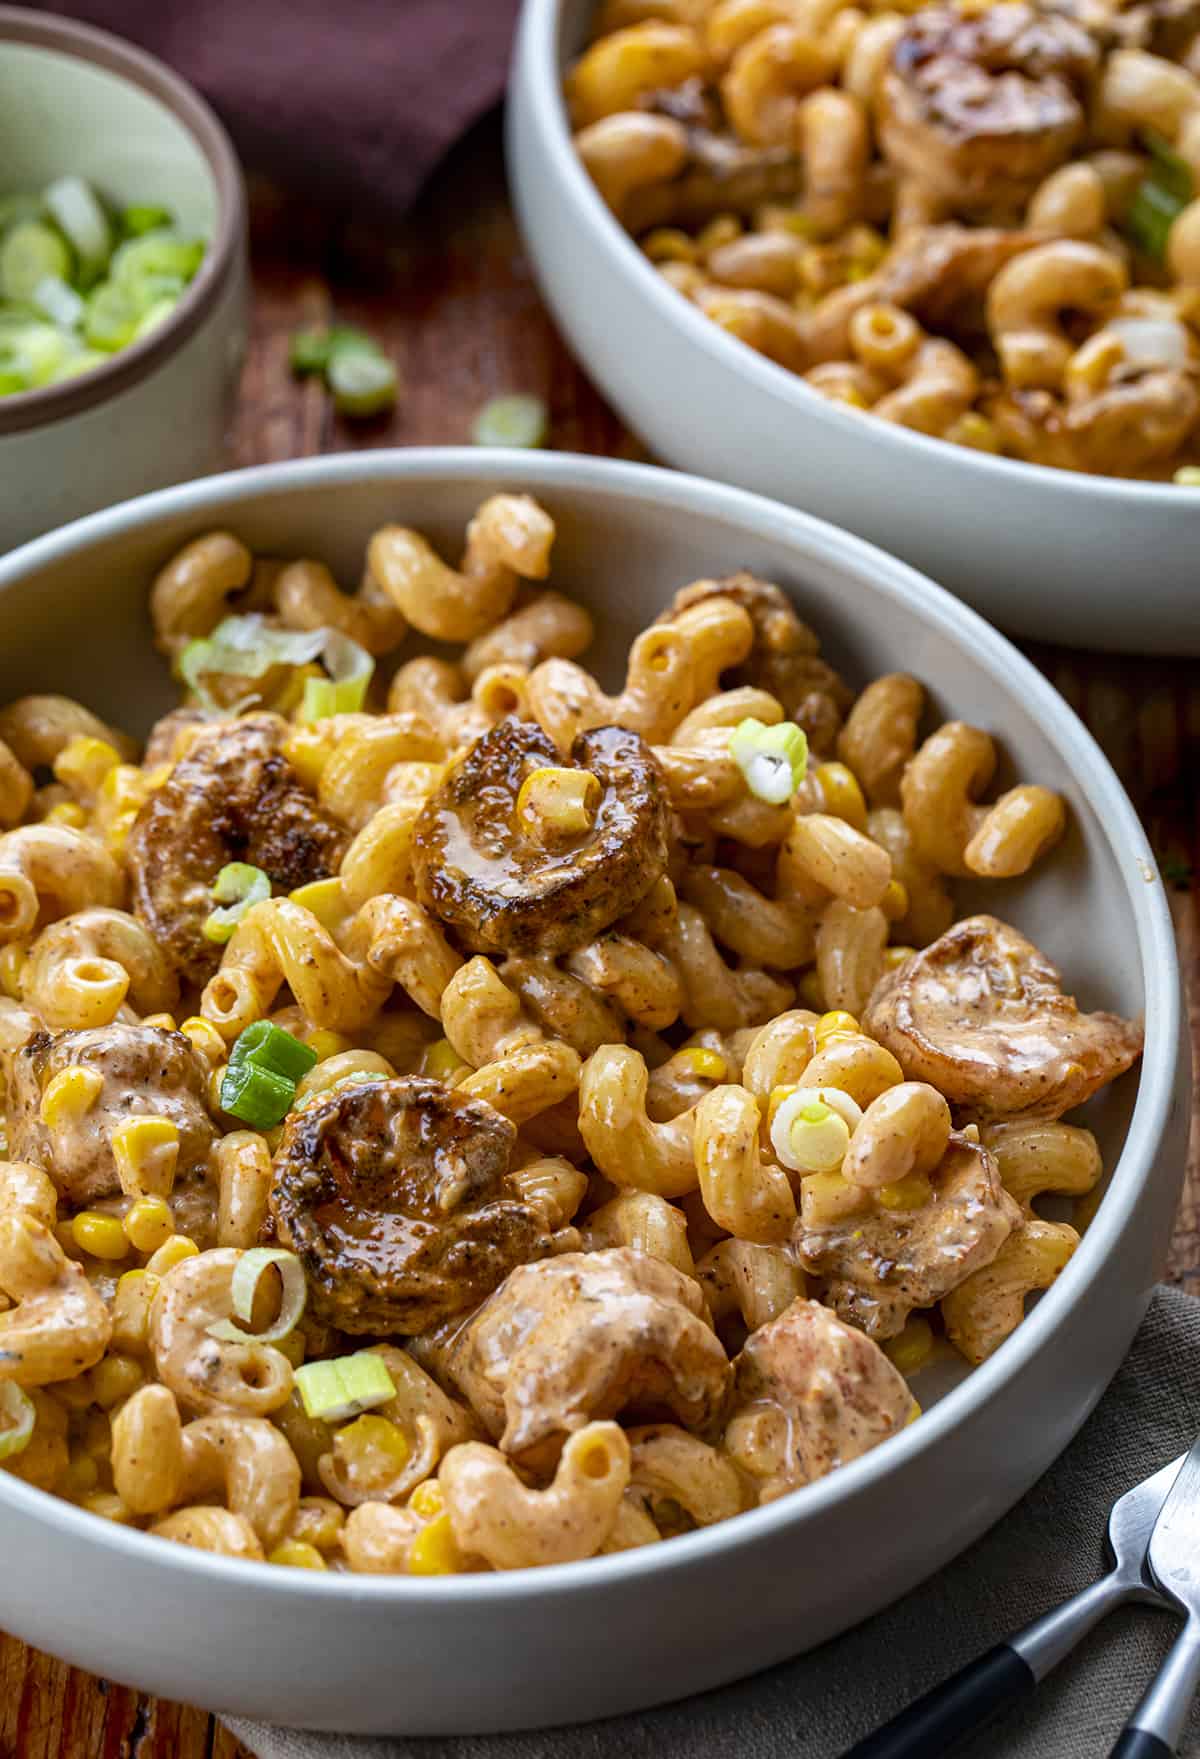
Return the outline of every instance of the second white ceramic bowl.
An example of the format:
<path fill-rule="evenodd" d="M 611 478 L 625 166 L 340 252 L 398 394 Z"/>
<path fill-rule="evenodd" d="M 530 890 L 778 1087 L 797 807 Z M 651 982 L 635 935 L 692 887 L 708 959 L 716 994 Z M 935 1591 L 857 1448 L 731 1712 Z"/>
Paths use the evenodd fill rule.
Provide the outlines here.
<path fill-rule="evenodd" d="M 231 1562 L 111 1525 L 0 1473 L 0 1627 L 108 1677 L 232 1713 L 323 1729 L 414 1734 L 491 1730 L 578 1720 L 645 1706 L 719 1684 L 815 1645 L 894 1599 L 973 1540 L 1023 1493 L 1076 1431 L 1125 1353 L 1162 1264 L 1184 1166 L 1187 1108 L 1173 935 L 1160 881 L 1137 819 L 1093 739 L 1041 676 L 981 620 L 907 567 L 838 530 L 750 495 L 668 472 L 565 455 L 413 450 L 325 458 L 211 478 L 96 515 L 0 561 L 0 701 L 33 689 L 74 693 L 107 718 L 142 731 L 174 698 L 148 629 L 145 594 L 155 570 L 187 539 L 221 526 L 270 554 L 324 557 L 345 582 L 358 579 L 368 535 L 389 520 L 414 524 L 453 556 L 479 500 L 502 488 L 535 493 L 557 521 L 553 582 L 591 606 L 603 633 L 598 657 L 611 685 L 632 637 L 686 581 L 747 566 L 784 585 L 851 681 L 900 667 L 925 680 L 940 714 L 958 713 L 994 732 L 1015 771 L 1061 790 L 1070 805 L 1070 835 L 1028 879 L 987 888 L 987 900 L 1058 959 L 1084 1004 L 1146 1014 L 1144 1062 L 1088 1110 L 1108 1168 L 1108 1192 L 1074 1259 L 1010 1341 L 902 1434 L 828 1478 L 744 1517 L 641 1551 L 520 1574 L 417 1579 L 328 1575 Z"/>
<path fill-rule="evenodd" d="M 229 139 L 204 100 L 162 63 L 115 36 L 58 16 L 0 5 L 0 194 L 37 190 L 68 172 L 84 176 L 112 201 L 166 206 L 186 231 L 209 239 L 205 260 L 171 316 L 148 336 L 77 379 L 0 399 L 0 552 L 92 510 L 221 467 L 247 333 L 246 213 L 241 173 Z"/>
<path fill-rule="evenodd" d="M 540 285 L 564 334 L 603 392 L 658 456 L 676 466 L 766 494 L 823 516 L 905 557 L 1008 631 L 1070 645 L 1136 652 L 1200 653 L 1200 592 L 1197 588 L 1200 490 L 1083 476 L 1009 461 L 941 442 L 837 406 L 715 325 L 664 280 L 609 213 L 574 152 L 561 95 L 562 72 L 583 46 L 596 0 L 525 0 L 513 65 L 508 108 L 509 165 L 516 208 Z"/>

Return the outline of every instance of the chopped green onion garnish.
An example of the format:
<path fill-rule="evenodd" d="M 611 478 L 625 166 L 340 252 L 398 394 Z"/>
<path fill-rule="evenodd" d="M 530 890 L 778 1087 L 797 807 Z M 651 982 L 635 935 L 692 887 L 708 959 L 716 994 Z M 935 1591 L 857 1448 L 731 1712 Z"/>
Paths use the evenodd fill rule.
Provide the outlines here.
<path fill-rule="evenodd" d="M 91 278 L 102 269 L 112 251 L 111 227 L 104 209 L 88 183 L 78 176 L 69 175 L 58 179 L 45 190 L 43 198 L 46 207 L 75 251 L 86 277 Z"/>
<path fill-rule="evenodd" d="M 396 370 L 392 362 L 379 354 L 357 349 L 335 349 L 327 367 L 327 381 L 339 413 L 353 417 L 366 417 L 381 413 L 395 405 L 398 386 Z"/>
<path fill-rule="evenodd" d="M 778 1106 L 770 1123 L 770 1141 L 781 1164 L 791 1170 L 805 1173 L 834 1171 L 839 1167 L 849 1144 L 852 1131 L 861 1120 L 862 1110 L 852 1098 L 838 1090 L 796 1087 Z"/>
<path fill-rule="evenodd" d="M 179 674 L 184 683 L 202 699 L 213 706 L 200 681 L 205 674 L 228 675 L 261 678 L 275 665 L 303 665 L 316 658 L 326 646 L 330 632 L 323 628 L 313 631 L 289 631 L 272 626 L 260 612 L 225 618 L 208 638 L 192 640 L 184 649 L 179 662 Z"/>
<path fill-rule="evenodd" d="M 307 1287 L 300 1259 L 292 1252 L 274 1248 L 254 1248 L 244 1252 L 235 1267 L 231 1283 L 232 1319 L 219 1321 L 207 1326 L 208 1334 L 226 1341 L 243 1342 L 277 1343 L 289 1336 L 302 1316 L 306 1301 Z M 262 1331 L 251 1331 L 256 1296 L 262 1279 L 272 1268 L 278 1271 L 281 1281 L 281 1295 L 279 1311 L 273 1323 Z"/>
<path fill-rule="evenodd" d="M 211 895 L 216 903 L 225 907 L 212 910 L 205 922 L 202 931 L 206 940 L 222 945 L 231 938 L 237 925 L 251 908 L 271 897 L 271 880 L 261 868 L 245 863 L 229 863 L 220 870 L 211 889 Z"/>
<path fill-rule="evenodd" d="M 1200 466 L 1183 466 L 1176 470 L 1173 477 L 1173 481 L 1177 486 L 1200 487 Z"/>
<path fill-rule="evenodd" d="M 178 295 L 157 298 L 145 311 L 138 321 L 134 339 L 139 340 L 144 336 L 155 330 L 172 315 L 178 302 Z"/>
<path fill-rule="evenodd" d="M 260 1130 L 269 1129 L 282 1121 L 294 1102 L 296 1094 L 296 1083 L 248 1061 L 236 1065 L 230 1064 L 222 1080 L 220 1092 L 220 1103 L 224 1111 Z"/>
<path fill-rule="evenodd" d="M 42 278 L 33 290 L 32 303 L 52 322 L 66 328 L 75 328 L 85 312 L 85 301 L 62 277 L 50 275 Z"/>
<path fill-rule="evenodd" d="M 330 675 L 328 679 L 310 678 L 306 680 L 299 718 L 306 723 L 342 713 L 355 713 L 362 709 L 375 664 L 368 652 L 341 632 L 331 631 L 322 653 L 323 662 Z"/>
<path fill-rule="evenodd" d="M 83 336 L 90 347 L 111 353 L 127 346 L 135 337 L 140 316 L 137 306 L 124 290 L 111 281 L 104 281 L 88 297 L 83 324 Z"/>
<path fill-rule="evenodd" d="M 108 355 L 95 350 L 81 349 L 78 352 L 68 355 L 53 372 L 48 382 L 53 384 L 74 378 L 91 371 L 96 367 L 103 364 L 109 359 Z"/>
<path fill-rule="evenodd" d="M 544 444 L 548 430 L 548 413 L 545 403 L 534 395 L 510 394 L 495 397 L 481 410 L 473 426 L 472 435 L 475 444 L 491 447 L 538 448 Z"/>
<path fill-rule="evenodd" d="M 245 1029 L 231 1047 L 229 1063 L 231 1069 L 247 1065 L 258 1067 L 297 1084 L 317 1062 L 317 1052 L 272 1022 L 261 1019 Z"/>
<path fill-rule="evenodd" d="M 383 359 L 381 349 L 371 336 L 356 327 L 347 325 L 335 325 L 327 327 L 306 329 L 293 333 L 289 346 L 289 363 L 292 371 L 299 376 L 326 372 L 333 358 L 340 353 L 366 353 Z"/>
<path fill-rule="evenodd" d="M 71 269 L 70 251 L 61 236 L 50 226 L 38 221 L 27 221 L 14 226 L 5 233 L 0 249 L 0 296 L 8 300 L 30 302 L 39 283 L 49 277 L 68 280 Z"/>
<path fill-rule="evenodd" d="M 135 204 L 125 208 L 120 217 L 120 228 L 127 237 L 138 237 L 150 232 L 173 226 L 173 215 L 167 208 L 150 204 Z"/>
<path fill-rule="evenodd" d="M 769 804 L 785 804 L 804 779 L 807 767 L 807 740 L 802 728 L 787 722 L 769 726 L 752 717 L 742 721 L 729 735 L 728 751 L 744 774 L 750 793 Z"/>
<path fill-rule="evenodd" d="M 114 253 L 110 267 L 110 278 L 136 302 L 143 284 L 167 277 L 186 283 L 194 276 L 203 258 L 205 247 L 202 240 L 180 236 L 171 231 L 159 231 L 126 241 Z"/>
<path fill-rule="evenodd" d="M 77 340 L 53 325 L 32 321 L 0 331 L 0 362 L 6 370 L 19 373 L 23 376 L 23 388 L 38 387 L 51 381 L 69 355 L 78 349 Z"/>
<path fill-rule="evenodd" d="M 1136 189 L 1124 221 L 1124 227 L 1137 248 L 1157 262 L 1164 262 L 1169 232 L 1176 218 L 1191 202 L 1195 193 L 1195 181 L 1189 164 L 1176 153 L 1165 139 L 1149 129 L 1145 135 L 1145 142 L 1154 159 L 1151 169 Z"/>
<path fill-rule="evenodd" d="M 383 1358 L 369 1351 L 362 1351 L 350 1356 L 309 1362 L 296 1369 L 294 1379 L 308 1417 L 331 1422 L 351 1418 L 387 1402 L 396 1396 L 396 1390 Z"/>
<path fill-rule="evenodd" d="M 10 1381 L 0 1382 L 0 1460 L 12 1458 L 24 1451 L 32 1436 L 36 1419 L 36 1411 L 33 1402 L 23 1390 Z"/>

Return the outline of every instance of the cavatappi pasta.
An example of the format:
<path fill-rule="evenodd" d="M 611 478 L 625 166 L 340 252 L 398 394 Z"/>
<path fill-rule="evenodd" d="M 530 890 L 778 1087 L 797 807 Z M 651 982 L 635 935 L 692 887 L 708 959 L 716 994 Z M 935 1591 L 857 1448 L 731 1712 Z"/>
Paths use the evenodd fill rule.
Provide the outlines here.
<path fill-rule="evenodd" d="M 795 1490 L 891 1436 L 919 1414 L 908 1379 L 938 1352 L 983 1361 L 1068 1261 L 1079 1235 L 1063 1218 L 1102 1175 L 1095 1138 L 1061 1117 L 1137 1059 L 1140 1028 L 1109 1015 L 1079 1013 L 1045 956 L 995 916 L 954 919 L 953 882 L 1023 874 L 1063 832 L 1063 802 L 1036 783 L 995 792 L 996 751 L 985 729 L 929 722 L 921 684 L 893 674 L 852 695 L 778 586 L 745 573 L 685 585 L 632 645 L 624 687 L 609 695 L 578 661 L 592 634 L 588 613 L 547 585 L 555 526 L 530 497 L 501 495 L 479 508 L 457 570 L 407 528 L 374 534 L 360 590 L 346 593 L 318 561 L 257 559 L 227 531 L 198 538 L 164 567 L 150 593 L 155 635 L 187 691 L 142 749 L 65 699 L 29 696 L 0 711 L 0 1027 L 8 1158 L 0 1162 L 0 1453 L 3 1469 L 100 1515 L 188 1545 L 286 1567 L 423 1574 L 548 1565 L 661 1541 Z M 458 659 L 396 656 L 408 627 L 461 645 Z"/>
<path fill-rule="evenodd" d="M 1099 474 L 1196 484 L 1200 465 L 1200 17 L 1168 0 L 943 0 L 923 8 L 900 0 L 603 0 L 594 15 L 592 40 L 567 73 L 566 98 L 578 152 L 602 196 L 664 278 L 719 326 L 841 405 L 949 442 L 1038 464 Z"/>

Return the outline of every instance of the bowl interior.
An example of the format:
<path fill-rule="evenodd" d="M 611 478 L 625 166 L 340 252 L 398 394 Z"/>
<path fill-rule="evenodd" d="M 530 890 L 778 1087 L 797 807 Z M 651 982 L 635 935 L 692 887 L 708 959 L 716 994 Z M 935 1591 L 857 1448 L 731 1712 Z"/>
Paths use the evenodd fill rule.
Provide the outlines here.
<path fill-rule="evenodd" d="M 0 194 L 37 190 L 65 173 L 83 175 L 117 207 L 137 202 L 168 206 L 185 230 L 208 236 L 215 231 L 218 205 L 216 181 L 209 161 L 188 128 L 161 100 L 118 73 L 70 52 L 7 39 L 0 33 Z"/>
<path fill-rule="evenodd" d="M 590 660 L 610 689 L 621 677 L 629 641 L 688 580 L 746 567 L 782 584 L 823 639 L 825 651 L 856 686 L 885 671 L 907 670 L 926 683 L 931 699 L 928 726 L 955 715 L 992 732 L 1002 752 L 1001 785 L 1016 775 L 1052 786 L 1070 802 L 1070 829 L 1062 845 L 1026 879 L 963 889 L 961 908 L 985 908 L 1017 924 L 1057 962 L 1083 1007 L 1147 1013 L 1146 932 L 1130 896 L 1154 877 L 1132 813 L 1100 754 L 1065 705 L 1019 656 L 975 617 L 899 563 L 824 524 L 750 498 L 661 472 L 564 458 L 454 470 L 451 454 L 400 455 L 400 463 L 376 452 L 369 459 L 320 462 L 228 477 L 115 510 L 64 533 L 0 563 L 0 701 L 26 691 L 61 690 L 138 734 L 177 700 L 164 665 L 152 648 L 145 601 L 153 573 L 185 541 L 218 525 L 230 528 L 258 552 L 324 558 L 347 585 L 359 579 L 368 536 L 388 520 L 416 525 L 452 558 L 460 552 L 465 524 L 484 497 L 500 488 L 534 490 L 558 523 L 551 582 L 596 612 L 600 638 Z M 1086 1120 L 1099 1136 L 1109 1179 L 1118 1161 L 1138 1087 L 1129 1076 L 1091 1104 Z M 1149 1009 L 1147 1055 L 1174 1064 L 1165 1024 Z M 963 1377 L 942 1369 L 918 1394 L 926 1403 Z"/>

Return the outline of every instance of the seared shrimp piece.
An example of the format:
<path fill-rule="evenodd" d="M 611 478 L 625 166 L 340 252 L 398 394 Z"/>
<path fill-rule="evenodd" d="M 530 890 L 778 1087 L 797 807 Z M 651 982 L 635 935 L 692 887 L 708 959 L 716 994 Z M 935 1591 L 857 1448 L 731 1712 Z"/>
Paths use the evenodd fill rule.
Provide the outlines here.
<path fill-rule="evenodd" d="M 725 578 L 697 581 L 679 590 L 657 621 L 670 622 L 692 606 L 714 597 L 728 598 L 746 610 L 753 626 L 754 642 L 748 657 L 720 680 L 725 688 L 749 687 L 764 690 L 779 701 L 786 717 L 803 727 L 815 751 L 829 750 L 854 696 L 833 668 L 820 658 L 818 637 L 801 619 L 781 588 L 742 569 Z"/>
<path fill-rule="evenodd" d="M 176 1031 L 113 1022 L 109 1026 L 51 1034 L 40 1031 L 12 1056 L 9 1067 L 9 1153 L 47 1168 L 63 1198 L 76 1207 L 121 1193 L 122 1183 L 113 1145 L 114 1134 L 133 1117 L 154 1117 L 172 1125 L 179 1140 L 172 1178 L 178 1183 L 207 1177 L 216 1132 L 205 1106 L 208 1068 L 187 1037 Z M 42 1104 L 55 1078 L 76 1067 L 84 1072 L 70 1093 L 60 1092 L 45 1108 Z"/>
<path fill-rule="evenodd" d="M 865 1453 L 906 1426 L 914 1404 L 906 1382 L 877 1344 L 814 1300 L 797 1299 L 777 1317 L 751 1333 L 735 1363 L 734 1412 L 725 1431 L 725 1449 L 759 1487 L 759 1500 L 764 1503 L 821 1477 Z"/>
<path fill-rule="evenodd" d="M 826 1280 L 824 1300 L 844 1320 L 878 1340 L 898 1334 L 913 1307 L 927 1308 L 994 1258 L 1011 1233 L 1024 1223 L 1020 1207 L 1004 1189 L 994 1162 L 980 1143 L 952 1133 L 945 1155 L 928 1178 L 928 1197 L 915 1208 L 870 1205 L 821 1227 L 799 1221 L 794 1236 L 794 1250 L 805 1270 Z"/>
<path fill-rule="evenodd" d="M 374 1080 L 334 1089 L 288 1116 L 277 1158 L 270 1206 L 281 1239 L 299 1255 L 308 1276 L 313 1308 L 322 1319 L 352 1333 L 417 1333 L 477 1305 L 516 1267 L 553 1249 L 542 1209 L 523 1200 L 507 1170 L 517 1134 L 514 1126 L 486 1103 L 457 1095 L 435 1079 L 410 1077 Z"/>
<path fill-rule="evenodd" d="M 263 869 L 280 890 L 288 891 L 335 872 L 349 840 L 348 832 L 323 811 L 281 753 L 289 724 L 274 715 L 262 714 L 222 723 L 202 732 L 162 786 L 154 791 L 140 811 L 126 844 L 136 910 L 184 978 L 201 985 L 218 969 L 221 948 L 203 936 L 202 927 L 212 909 L 211 886 L 222 866 L 240 860 Z"/>
<path fill-rule="evenodd" d="M 883 976 L 862 1019 L 865 1029 L 895 1054 L 909 1080 L 927 1081 L 943 1094 L 961 1117 L 983 1120 L 1020 1116 L 1058 1117 L 1077 1106 L 1132 1065 L 1142 1052 L 1143 1026 L 1109 1013 L 1081 1014 L 1073 997 L 1063 995 L 1059 970 L 1017 930 L 986 914 L 960 920 L 935 942 Z"/>
<path fill-rule="evenodd" d="M 1088 32 L 1072 21 L 1006 0 L 968 15 L 950 7 L 930 7 L 913 17 L 895 46 L 881 88 L 880 144 L 885 157 L 902 173 L 943 198 L 956 212 L 1005 212 L 1017 209 L 1042 179 L 1066 160 L 1086 128 L 1083 100 L 1100 56 Z"/>
<path fill-rule="evenodd" d="M 414 832 L 414 869 L 419 899 L 478 949 L 554 955 L 583 946 L 637 904 L 667 867 L 667 796 L 653 754 L 637 734 L 618 727 L 601 727 L 578 735 L 571 748 L 571 768 L 591 775 L 576 828 L 559 831 L 552 820 L 533 825 L 522 813 L 526 784 L 539 774 L 570 778 L 552 741 L 536 724 L 509 718 L 477 740 L 424 805 Z"/>
<path fill-rule="evenodd" d="M 455 1337 L 444 1360 L 446 1369 L 505 1452 L 523 1458 L 552 1453 L 554 1444 L 594 1420 L 627 1412 L 653 1417 L 669 1414 L 687 1428 L 703 1428 L 719 1413 L 729 1382 L 729 1366 L 697 1282 L 661 1260 L 627 1247 L 570 1254 L 519 1268 Z"/>

